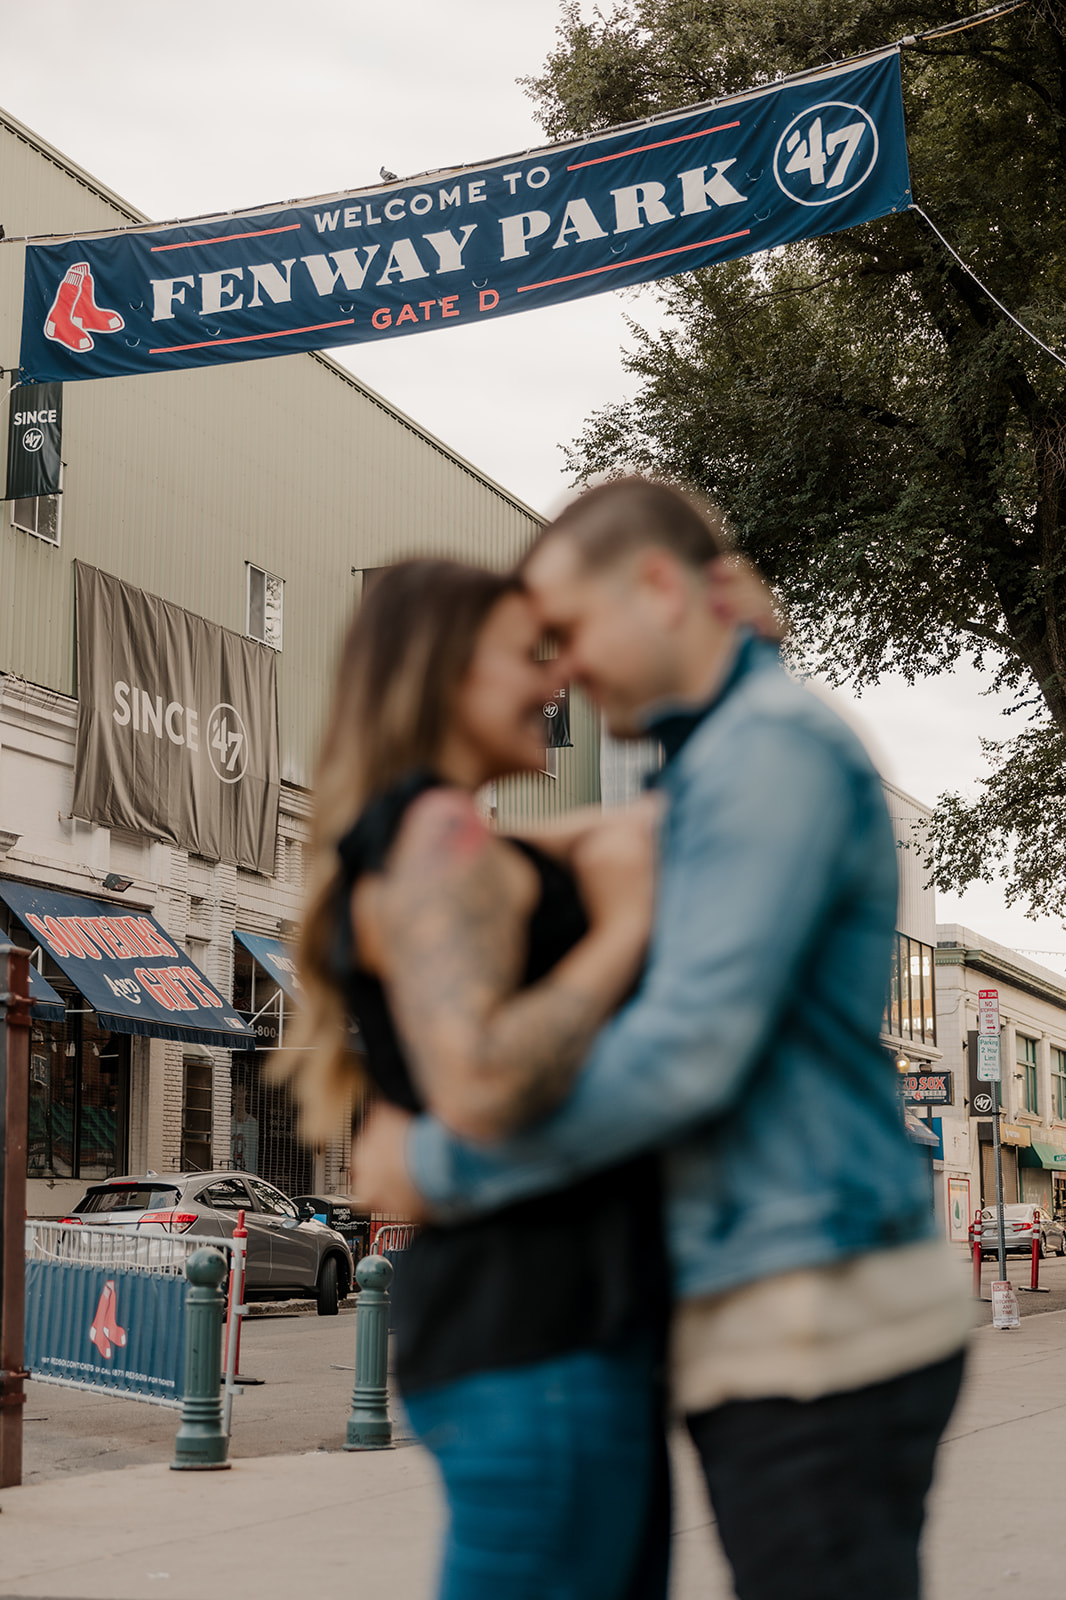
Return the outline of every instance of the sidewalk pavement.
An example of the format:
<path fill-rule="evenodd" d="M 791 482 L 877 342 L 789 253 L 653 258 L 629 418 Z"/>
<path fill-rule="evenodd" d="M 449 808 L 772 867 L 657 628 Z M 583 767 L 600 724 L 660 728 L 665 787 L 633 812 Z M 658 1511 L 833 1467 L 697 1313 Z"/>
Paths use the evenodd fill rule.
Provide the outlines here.
<path fill-rule="evenodd" d="M 285 1600 L 312 1587 L 318 1600 L 349 1600 L 354 1584 L 363 1600 L 430 1600 L 442 1517 L 432 1462 L 417 1446 L 354 1455 L 323 1452 L 240 1460 L 224 1473 L 188 1474 L 153 1465 L 50 1481 L 0 1494 L 0 1596 L 89 1600 Z M 927 1600 L 996 1600 L 1021 1592 L 1051 1596 L 1062 1592 L 1066 1531 L 1060 1484 L 1066 1429 L 1066 1311 L 1027 1317 L 1017 1331 L 1001 1332 L 983 1326 L 974 1336 L 966 1390 L 943 1446 L 926 1542 Z M 675 1453 L 678 1483 L 673 1600 L 728 1600 L 732 1591 L 688 1447 L 679 1434 Z"/>

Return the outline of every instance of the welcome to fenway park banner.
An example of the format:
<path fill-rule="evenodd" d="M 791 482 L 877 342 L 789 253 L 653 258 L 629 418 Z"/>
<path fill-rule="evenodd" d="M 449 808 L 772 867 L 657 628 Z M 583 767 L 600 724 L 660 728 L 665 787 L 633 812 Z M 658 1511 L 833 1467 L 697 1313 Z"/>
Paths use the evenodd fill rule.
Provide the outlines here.
<path fill-rule="evenodd" d="M 651 280 L 846 228 L 907 208 L 910 198 L 898 52 L 894 49 L 854 67 L 825 70 L 672 116 L 475 167 L 445 170 L 308 204 L 28 246 L 21 355 L 22 381 L 74 380 L 202 366 L 406 335 L 531 309 Z"/>

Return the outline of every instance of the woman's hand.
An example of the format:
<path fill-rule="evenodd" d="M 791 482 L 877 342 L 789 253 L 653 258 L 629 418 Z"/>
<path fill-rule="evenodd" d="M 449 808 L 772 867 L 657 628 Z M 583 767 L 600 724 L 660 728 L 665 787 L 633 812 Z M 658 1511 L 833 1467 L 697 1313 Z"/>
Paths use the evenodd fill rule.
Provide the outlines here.
<path fill-rule="evenodd" d="M 654 906 L 656 844 L 661 805 L 658 797 L 647 796 L 628 809 L 605 813 L 597 826 L 586 831 L 574 846 L 571 863 L 592 930 L 599 933 L 611 929 L 635 942 L 641 959 L 651 928 Z"/>
<path fill-rule="evenodd" d="M 421 1222 L 429 1219 L 428 1209 L 422 1196 L 413 1185 L 407 1170 L 405 1152 L 407 1136 L 413 1119 L 410 1113 L 388 1104 L 379 1104 L 370 1112 L 353 1144 L 351 1162 L 353 1196 L 360 1210 L 399 1216 L 410 1222 Z"/>

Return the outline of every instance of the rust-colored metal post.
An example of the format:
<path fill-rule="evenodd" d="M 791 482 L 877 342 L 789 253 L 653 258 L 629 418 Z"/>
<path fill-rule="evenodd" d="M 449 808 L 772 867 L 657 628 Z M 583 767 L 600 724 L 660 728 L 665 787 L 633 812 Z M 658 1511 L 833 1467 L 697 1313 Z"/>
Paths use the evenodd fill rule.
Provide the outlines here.
<path fill-rule="evenodd" d="M 978 1207 L 971 1228 L 973 1240 L 973 1260 L 974 1298 L 980 1301 L 982 1282 L 982 1210 Z"/>
<path fill-rule="evenodd" d="M 0 1488 L 22 1483 L 23 1410 L 24 1406 L 25 1240 L 29 1048 L 29 953 L 0 942 Z"/>

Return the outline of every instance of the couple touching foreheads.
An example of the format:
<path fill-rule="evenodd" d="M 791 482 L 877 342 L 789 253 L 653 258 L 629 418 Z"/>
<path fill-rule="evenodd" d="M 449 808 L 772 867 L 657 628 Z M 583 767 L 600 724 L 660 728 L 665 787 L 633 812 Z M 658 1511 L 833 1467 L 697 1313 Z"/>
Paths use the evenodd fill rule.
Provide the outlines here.
<path fill-rule="evenodd" d="M 937 1441 L 957 1396 L 968 1313 L 935 1228 L 928 1174 L 905 1135 L 892 1061 L 879 1043 L 897 906 L 896 850 L 878 776 L 856 735 L 781 666 L 771 598 L 754 573 L 730 554 L 718 515 L 661 483 L 630 477 L 587 491 L 544 531 L 513 575 L 433 559 L 390 567 L 363 601 L 346 643 L 317 780 L 316 866 L 300 954 L 307 1002 L 295 1082 L 311 1135 L 326 1130 L 351 1089 L 348 1018 L 357 1018 L 376 1104 L 353 1157 L 360 1202 L 426 1223 L 397 1273 L 394 1308 L 396 1373 L 413 1429 L 439 1463 L 451 1517 L 440 1590 L 443 1600 L 663 1600 L 667 1581 L 670 1495 L 664 1431 L 671 1406 L 690 1429 L 740 1600 L 912 1600 L 919 1592 L 917 1547 Z M 584 688 L 617 738 L 659 740 L 664 758 L 650 795 L 625 812 L 579 811 L 538 831 L 506 837 L 485 826 L 474 796 L 490 780 L 543 767 L 543 703 L 564 680 Z"/>

